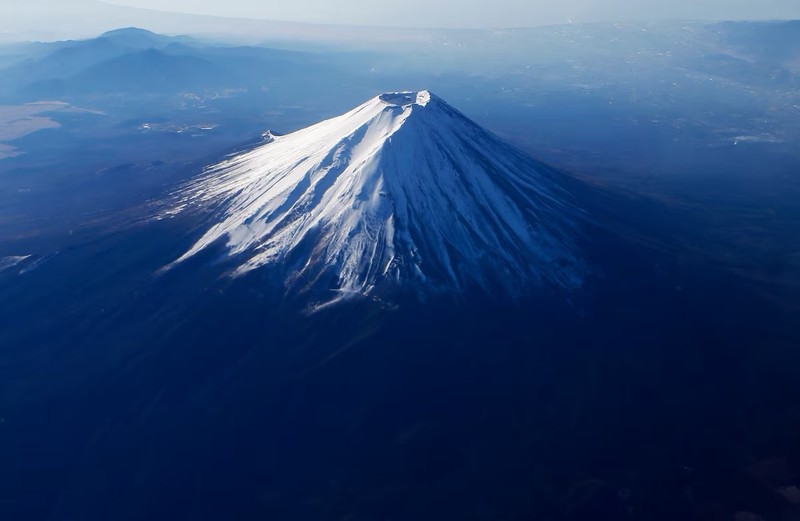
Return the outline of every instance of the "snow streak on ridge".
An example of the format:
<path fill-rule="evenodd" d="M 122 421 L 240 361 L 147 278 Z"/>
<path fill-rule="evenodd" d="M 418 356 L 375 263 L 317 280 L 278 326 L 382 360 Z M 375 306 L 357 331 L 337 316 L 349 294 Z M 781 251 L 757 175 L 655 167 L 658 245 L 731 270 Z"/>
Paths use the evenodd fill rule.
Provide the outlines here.
<path fill-rule="evenodd" d="M 581 283 L 583 265 L 573 241 L 575 209 L 542 165 L 500 141 L 427 91 L 384 93 L 347 113 L 285 136 L 273 136 L 268 143 L 209 168 L 204 175 L 181 190 L 182 205 L 215 209 L 214 222 L 194 246 L 172 264 L 178 264 L 223 240 L 237 276 L 266 265 L 276 267 L 289 288 L 299 291 L 306 289 L 334 290 L 344 294 L 370 294 L 389 286 L 411 289 L 419 293 L 462 292 L 472 287 L 516 295 L 543 284 L 574 288 Z"/>

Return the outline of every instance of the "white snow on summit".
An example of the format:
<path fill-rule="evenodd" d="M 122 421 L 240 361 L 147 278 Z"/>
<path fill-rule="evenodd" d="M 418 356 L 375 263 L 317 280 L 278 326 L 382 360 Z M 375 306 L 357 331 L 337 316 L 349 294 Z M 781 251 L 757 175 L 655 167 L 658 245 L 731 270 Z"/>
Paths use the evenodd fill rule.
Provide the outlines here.
<path fill-rule="evenodd" d="M 180 192 L 181 204 L 210 209 L 214 220 L 205 233 L 173 266 L 222 241 L 237 276 L 267 265 L 277 269 L 290 290 L 320 289 L 368 295 L 390 285 L 423 293 L 462 292 L 472 287 L 516 295 L 545 284 L 573 288 L 581 283 L 583 264 L 574 244 L 576 210 L 546 168 L 484 130 L 428 91 L 383 93 L 347 113 L 287 135 L 272 136 L 268 143 L 214 166 Z"/>

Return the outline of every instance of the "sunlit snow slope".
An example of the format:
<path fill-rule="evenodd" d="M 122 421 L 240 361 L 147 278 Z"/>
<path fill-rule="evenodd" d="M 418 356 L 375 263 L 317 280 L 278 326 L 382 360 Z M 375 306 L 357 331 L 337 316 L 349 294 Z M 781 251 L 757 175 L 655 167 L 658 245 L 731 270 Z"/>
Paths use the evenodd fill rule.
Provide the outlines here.
<path fill-rule="evenodd" d="M 575 287 L 581 284 L 583 264 L 573 242 L 577 210 L 546 168 L 487 132 L 428 91 L 385 93 L 340 116 L 284 136 L 269 136 L 269 142 L 212 167 L 181 191 L 181 206 L 209 208 L 215 221 L 194 246 L 172 264 L 177 265 L 213 244 L 223 240 L 236 276 L 267 265 L 276 269 L 291 292 L 315 289 L 343 294 L 372 294 L 384 288 L 396 287 L 423 294 L 449 292 L 460 293 L 474 288 L 514 295 L 545 285 Z"/>

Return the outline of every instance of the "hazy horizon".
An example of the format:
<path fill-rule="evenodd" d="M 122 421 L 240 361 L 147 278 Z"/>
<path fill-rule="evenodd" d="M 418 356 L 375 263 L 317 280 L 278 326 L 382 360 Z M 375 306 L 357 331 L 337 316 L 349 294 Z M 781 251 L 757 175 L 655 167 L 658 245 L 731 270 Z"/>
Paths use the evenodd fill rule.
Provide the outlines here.
<path fill-rule="evenodd" d="M 250 0 L 231 0 L 222 4 L 205 1 L 175 0 L 31 0 L 4 0 L 0 5 L 0 41 L 47 40 L 82 38 L 98 35 L 112 29 L 134 26 L 168 34 L 203 34 L 253 40 L 266 36 L 275 39 L 327 40 L 377 40 L 402 37 L 397 31 L 436 29 L 491 29 L 530 27 L 575 23 L 662 21 L 669 20 L 779 20 L 800 19 L 800 4 L 784 0 L 722 2 L 715 0 L 696 6 L 685 0 L 667 5 L 653 1 L 615 0 L 600 7 L 588 0 L 567 0 L 556 5 L 549 5 L 539 0 L 532 3 L 519 0 L 500 0 L 491 4 L 445 0 L 433 4 L 412 0 L 399 8 L 357 0 L 337 4 L 335 8 L 321 0 L 306 0 L 289 4 L 267 5 Z M 359 34 L 299 26 L 292 23 L 359 27 Z M 392 32 L 380 33 L 386 27 L 394 28 Z"/>
<path fill-rule="evenodd" d="M 556 4 L 543 0 L 497 0 L 490 4 L 473 0 L 440 0 L 434 3 L 418 0 L 407 0 L 400 9 L 395 5 L 363 0 L 349 0 L 332 4 L 324 0 L 305 0 L 288 3 L 260 2 L 256 0 L 230 0 L 224 3 L 200 0 L 103 0 L 109 4 L 191 14 L 296 22 L 413 28 L 488 28 L 523 27 L 565 23 L 583 23 L 629 21 L 685 20 L 756 20 L 800 18 L 800 4 L 792 0 L 709 0 L 700 5 L 690 0 L 678 0 L 668 3 L 655 0 L 615 0 L 598 5 L 595 0 L 565 0 Z"/>

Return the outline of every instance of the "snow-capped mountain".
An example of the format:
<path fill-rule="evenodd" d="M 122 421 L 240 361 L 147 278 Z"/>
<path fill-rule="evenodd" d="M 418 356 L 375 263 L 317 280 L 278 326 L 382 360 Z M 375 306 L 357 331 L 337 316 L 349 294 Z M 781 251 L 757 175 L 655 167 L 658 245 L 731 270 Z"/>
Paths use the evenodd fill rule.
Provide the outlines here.
<path fill-rule="evenodd" d="M 340 116 L 283 136 L 269 135 L 265 144 L 207 169 L 203 175 L 180 190 L 180 208 L 208 208 L 212 222 L 202 237 L 169 267 L 177 265 L 223 240 L 234 277 L 265 266 L 274 268 L 290 291 L 333 290 L 340 296 L 354 293 L 368 295 L 394 287 L 423 294 L 461 292 L 475 288 L 517 296 L 543 284 L 572 288 L 582 284 L 583 262 L 574 241 L 578 211 L 551 171 L 491 134 L 427 91 L 385 93 Z"/>

